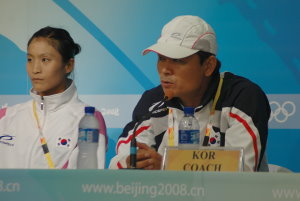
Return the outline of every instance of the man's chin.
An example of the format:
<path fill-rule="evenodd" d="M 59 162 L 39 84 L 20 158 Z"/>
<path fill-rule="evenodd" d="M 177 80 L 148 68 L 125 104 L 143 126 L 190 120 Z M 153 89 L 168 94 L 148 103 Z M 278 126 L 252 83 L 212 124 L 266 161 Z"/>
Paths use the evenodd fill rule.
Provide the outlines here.
<path fill-rule="evenodd" d="M 175 95 L 174 91 L 170 89 L 163 89 L 164 93 L 164 94 L 167 99 L 168 100 L 172 99 Z"/>

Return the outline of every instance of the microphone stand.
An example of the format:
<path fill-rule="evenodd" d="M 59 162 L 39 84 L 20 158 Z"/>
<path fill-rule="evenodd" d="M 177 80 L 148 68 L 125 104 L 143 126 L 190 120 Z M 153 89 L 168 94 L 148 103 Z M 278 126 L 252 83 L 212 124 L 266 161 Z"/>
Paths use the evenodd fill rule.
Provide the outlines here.
<path fill-rule="evenodd" d="M 139 126 L 142 122 L 148 118 L 150 118 L 154 111 L 157 110 L 162 103 L 167 101 L 168 100 L 169 100 L 168 96 L 164 96 L 164 98 L 155 106 L 153 108 L 150 112 L 145 115 L 142 116 L 137 122 L 134 127 L 133 131 L 133 135 L 131 140 L 130 149 L 130 165 L 129 169 L 138 169 L 136 165 L 137 159 L 137 146 L 136 135 L 136 131 Z"/>

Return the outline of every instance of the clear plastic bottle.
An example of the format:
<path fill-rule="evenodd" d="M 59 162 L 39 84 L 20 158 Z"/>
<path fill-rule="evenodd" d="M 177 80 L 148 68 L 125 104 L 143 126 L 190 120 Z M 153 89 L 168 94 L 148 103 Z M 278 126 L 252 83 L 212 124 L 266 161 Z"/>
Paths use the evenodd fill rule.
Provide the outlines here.
<path fill-rule="evenodd" d="M 184 116 L 179 123 L 179 130 L 178 145 L 179 149 L 196 149 L 199 147 L 200 141 L 200 126 L 198 121 L 194 116 L 194 108 L 192 107 L 185 107 L 184 110 Z"/>
<path fill-rule="evenodd" d="M 80 119 L 79 128 L 78 146 L 79 150 L 77 164 L 77 168 L 80 169 L 97 169 L 97 163 L 98 165 L 97 156 L 98 143 L 99 135 L 99 123 L 94 115 L 95 109 L 94 107 L 85 107 L 85 114 L 81 120 Z"/>

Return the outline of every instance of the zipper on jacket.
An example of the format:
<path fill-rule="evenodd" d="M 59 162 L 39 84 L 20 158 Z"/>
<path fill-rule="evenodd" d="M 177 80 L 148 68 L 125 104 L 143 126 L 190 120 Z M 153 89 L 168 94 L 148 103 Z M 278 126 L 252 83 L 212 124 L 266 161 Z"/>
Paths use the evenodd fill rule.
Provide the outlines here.
<path fill-rule="evenodd" d="M 44 108 L 44 98 L 45 97 L 41 96 L 41 104 L 40 102 L 41 110 L 45 109 Z"/>

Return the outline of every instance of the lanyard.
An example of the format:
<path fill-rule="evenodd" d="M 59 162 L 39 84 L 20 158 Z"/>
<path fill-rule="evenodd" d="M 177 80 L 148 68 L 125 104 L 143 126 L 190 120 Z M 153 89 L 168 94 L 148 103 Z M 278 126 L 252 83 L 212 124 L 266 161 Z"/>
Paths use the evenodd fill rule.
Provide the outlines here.
<path fill-rule="evenodd" d="M 42 130 L 41 125 L 40 127 L 40 122 L 37 114 L 36 107 L 36 103 L 37 102 L 33 101 L 33 110 L 34 116 L 36 120 L 37 125 L 39 132 L 41 145 L 44 153 L 44 155 L 47 161 L 48 165 L 49 168 L 51 169 L 55 168 L 54 164 L 51 157 L 47 144 L 45 137 L 43 137 Z"/>
<path fill-rule="evenodd" d="M 220 76 L 220 78 L 218 86 L 213 102 L 209 117 L 209 120 L 207 125 L 203 142 L 203 146 L 207 146 L 208 144 L 209 139 L 210 137 L 210 133 L 212 128 L 212 124 L 213 116 L 215 112 L 215 108 L 218 100 L 220 96 L 222 86 L 224 77 L 224 73 L 221 73 Z"/>
<path fill-rule="evenodd" d="M 212 122 L 213 116 L 215 112 L 215 108 L 218 100 L 220 96 L 222 85 L 223 85 L 224 73 L 221 73 L 220 75 L 220 79 L 218 85 L 218 86 L 213 102 L 209 117 L 209 120 L 207 125 L 203 143 L 203 146 L 207 146 L 210 135 L 211 130 L 212 126 Z M 167 108 L 169 109 L 168 118 L 168 131 L 167 129 L 168 135 L 168 146 L 174 146 L 174 120 L 173 109 L 171 108 Z"/>
<path fill-rule="evenodd" d="M 171 108 L 167 108 L 169 109 L 168 118 L 168 132 L 167 130 L 168 134 L 168 146 L 172 147 L 173 145 L 174 147 L 174 122 L 173 109 Z"/>

